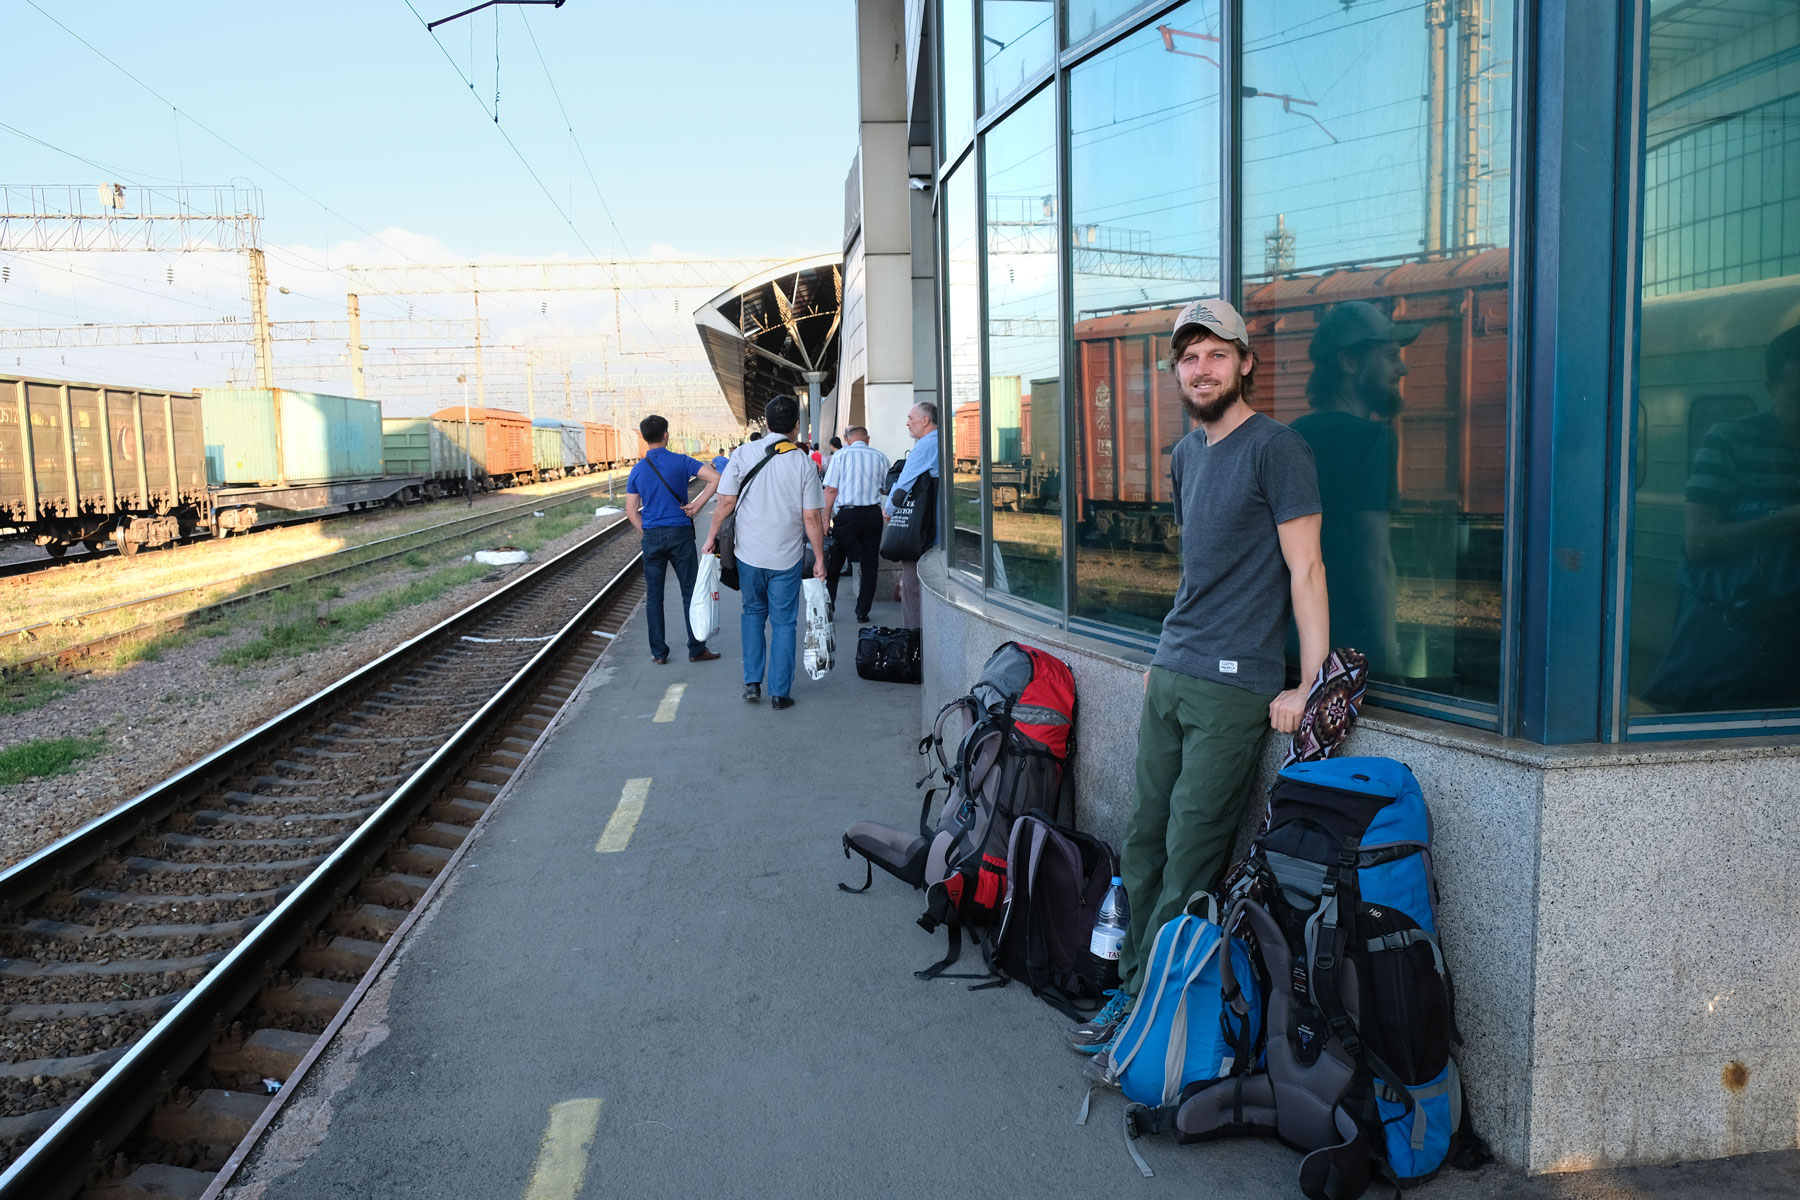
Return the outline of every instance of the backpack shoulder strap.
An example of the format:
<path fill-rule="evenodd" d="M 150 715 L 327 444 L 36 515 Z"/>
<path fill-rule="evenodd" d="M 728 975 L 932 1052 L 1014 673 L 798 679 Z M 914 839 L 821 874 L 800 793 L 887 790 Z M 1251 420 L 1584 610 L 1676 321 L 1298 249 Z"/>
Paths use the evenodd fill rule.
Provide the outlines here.
<path fill-rule="evenodd" d="M 741 484 L 736 499 L 741 502 L 752 480 L 771 461 L 778 455 L 788 453 L 798 449 L 797 445 L 783 438 L 774 445 L 756 465 L 747 472 Z"/>

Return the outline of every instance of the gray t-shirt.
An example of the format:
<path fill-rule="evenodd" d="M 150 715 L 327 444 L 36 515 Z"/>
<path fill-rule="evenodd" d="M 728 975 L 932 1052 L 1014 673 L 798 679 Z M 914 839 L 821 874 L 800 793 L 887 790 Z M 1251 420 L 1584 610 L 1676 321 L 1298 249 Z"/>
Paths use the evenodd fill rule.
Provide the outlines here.
<path fill-rule="evenodd" d="M 1298 433 L 1266 416 L 1257 413 L 1211 447 L 1200 428 L 1189 433 L 1174 447 L 1171 468 L 1175 517 L 1182 527 L 1180 587 L 1164 623 L 1153 666 L 1273 696 L 1285 683 L 1284 634 L 1291 611 L 1290 577 L 1280 546 L 1277 525 L 1322 511 L 1312 450 Z"/>
<path fill-rule="evenodd" d="M 817 468 L 806 453 L 796 448 L 780 454 L 757 473 L 736 509 L 735 554 L 741 561 L 766 570 L 783 571 L 801 562 L 805 541 L 802 509 L 823 510 L 823 492 Z M 738 496 L 746 475 L 782 442 L 780 438 L 768 437 L 739 447 L 732 455 L 717 490 L 720 496 Z"/>

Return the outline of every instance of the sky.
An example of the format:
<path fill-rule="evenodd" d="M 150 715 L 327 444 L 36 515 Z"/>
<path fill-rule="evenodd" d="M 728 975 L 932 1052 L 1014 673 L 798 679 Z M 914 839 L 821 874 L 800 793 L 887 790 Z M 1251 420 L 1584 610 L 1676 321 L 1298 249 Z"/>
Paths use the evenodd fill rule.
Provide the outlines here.
<path fill-rule="evenodd" d="M 425 25 L 476 0 L 320 0 L 288 5 L 4 0 L 9 82 L 0 103 L 0 185 L 71 185 L 90 198 L 102 181 L 125 185 L 127 212 L 152 188 L 228 185 L 260 189 L 273 321 L 342 318 L 348 265 L 611 258 L 801 257 L 842 248 L 843 186 L 856 146 L 854 6 L 842 0 L 790 0 L 761 4 L 696 0 L 677 6 L 569 0 L 561 7 L 500 5 L 427 32 Z M 0 253 L 0 327 L 250 320 L 246 259 L 237 253 Z M 538 372 L 598 380 L 603 370 L 593 337 L 617 328 L 625 345 L 606 351 L 608 379 L 633 369 L 707 375 L 690 314 L 712 290 L 628 292 L 615 322 L 611 295 L 567 292 L 483 296 L 484 341 L 492 348 L 544 336 L 588 341 Z M 4 351 L 0 371 L 183 389 L 248 379 L 248 344 Z M 455 370 L 380 378 L 375 361 L 407 350 L 368 338 L 372 396 L 385 391 L 403 413 L 461 400 L 439 394 Z M 277 383 L 347 386 L 346 347 L 277 345 Z M 363 296 L 364 318 L 471 318 L 468 295 Z M 493 351 L 491 402 L 519 406 L 522 379 L 506 380 L 506 353 Z"/>

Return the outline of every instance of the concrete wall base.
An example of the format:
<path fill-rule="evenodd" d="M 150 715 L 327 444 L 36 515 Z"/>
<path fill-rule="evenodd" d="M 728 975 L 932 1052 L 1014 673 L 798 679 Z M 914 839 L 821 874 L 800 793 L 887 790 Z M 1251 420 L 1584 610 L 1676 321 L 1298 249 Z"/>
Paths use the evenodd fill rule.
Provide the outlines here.
<path fill-rule="evenodd" d="M 1800 955 L 1794 950 L 1800 929 L 1790 882 L 1800 870 L 1800 738 L 1543 748 L 1440 722 L 1366 708 L 1346 752 L 1400 758 L 1418 775 L 1434 818 L 1442 927 L 1466 1045 L 1457 1053 L 1478 1127 L 1506 1163 L 1536 1173 L 1678 1161 L 1796 1148 L 1800 1138 Z M 919 706 L 922 733 L 947 701 L 965 692 L 996 645 L 1017 638 L 1056 652 L 1073 668 L 1079 699 L 1075 787 L 1080 824 L 1117 844 L 1130 806 L 1144 655 L 1063 631 L 983 601 L 932 556 L 922 564 L 925 677 Z M 1262 761 L 1262 791 L 1271 782 L 1283 748 L 1270 736 Z M 1254 800 L 1239 833 L 1244 846 L 1261 814 Z"/>

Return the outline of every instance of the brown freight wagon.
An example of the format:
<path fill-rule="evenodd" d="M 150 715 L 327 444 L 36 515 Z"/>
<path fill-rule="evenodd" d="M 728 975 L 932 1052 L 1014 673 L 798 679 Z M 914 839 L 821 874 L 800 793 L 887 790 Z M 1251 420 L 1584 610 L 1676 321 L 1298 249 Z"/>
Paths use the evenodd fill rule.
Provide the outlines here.
<path fill-rule="evenodd" d="M 591 422 L 584 422 L 588 463 L 596 467 L 609 467 L 616 461 L 618 440 L 616 429 L 609 425 Z"/>
<path fill-rule="evenodd" d="M 210 515 L 201 402 L 193 393 L 151 391 L 58 380 L 0 376 L 0 523 L 22 530 L 54 557 L 79 541 L 93 547 L 114 539 L 127 554 L 191 534 Z"/>
<path fill-rule="evenodd" d="M 1444 506 L 1497 523 L 1503 502 L 1509 252 L 1500 248 L 1467 257 L 1373 268 L 1354 268 L 1272 281 L 1248 289 L 1243 310 L 1257 359 L 1255 408 L 1287 423 L 1309 411 L 1304 389 L 1313 367 L 1307 351 L 1319 318 L 1331 305 L 1354 300 L 1375 302 L 1399 322 L 1423 324 L 1421 335 L 1401 352 L 1409 372 L 1400 386 L 1406 403 L 1395 425 L 1400 449 L 1400 492 L 1405 506 Z M 1176 533 L 1165 506 L 1170 502 L 1169 463 L 1174 444 L 1192 428 L 1168 365 L 1169 333 L 1178 306 L 1091 318 L 1075 323 L 1077 442 L 1073 465 L 1093 534 L 1106 541 L 1169 543 Z"/>
<path fill-rule="evenodd" d="M 505 486 L 532 478 L 535 472 L 532 424 L 523 414 L 503 409 L 470 407 L 466 410 L 468 424 L 481 424 L 485 429 L 485 461 L 481 464 L 493 486 Z M 444 408 L 432 414 L 433 419 L 459 423 L 465 421 L 465 407 L 459 405 Z"/>

